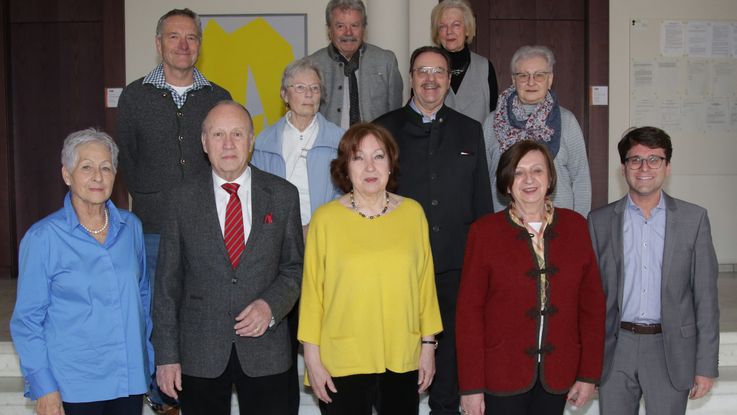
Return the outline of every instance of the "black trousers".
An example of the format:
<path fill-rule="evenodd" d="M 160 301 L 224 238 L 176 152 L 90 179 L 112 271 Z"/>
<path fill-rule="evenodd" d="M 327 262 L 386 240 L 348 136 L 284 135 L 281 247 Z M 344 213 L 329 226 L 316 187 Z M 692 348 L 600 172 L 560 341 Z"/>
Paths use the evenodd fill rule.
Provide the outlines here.
<path fill-rule="evenodd" d="M 485 394 L 485 400 L 486 414 L 523 415 L 562 415 L 564 411 L 566 403 L 566 394 L 553 394 L 544 390 L 539 379 L 530 391 L 516 395 L 502 397 Z"/>
<path fill-rule="evenodd" d="M 292 365 L 288 371 L 288 388 L 287 397 L 289 410 L 286 414 L 293 415 L 298 415 L 300 402 L 300 378 L 298 372 L 298 354 L 300 342 L 297 340 L 299 313 L 299 302 L 297 302 L 292 310 L 287 316 L 287 322 L 290 336 L 292 359 Z"/>
<path fill-rule="evenodd" d="M 387 372 L 380 374 L 366 374 L 341 377 L 334 377 L 333 381 L 338 393 L 334 393 L 328 389 L 328 393 L 332 401 L 329 405 L 321 401 L 319 403 L 322 415 L 371 415 L 373 406 L 379 415 L 414 415 L 419 414 L 418 371 L 403 373 Z"/>
<path fill-rule="evenodd" d="M 66 415 L 130 415 L 141 414 L 143 409 L 143 395 L 131 395 L 131 396 L 119 398 L 111 400 L 80 403 L 71 403 L 63 402 L 64 411 Z"/>
<path fill-rule="evenodd" d="M 223 374 L 216 378 L 205 378 L 182 375 L 182 390 L 179 394 L 180 400 L 180 407 L 183 415 L 230 415 L 232 390 L 235 385 L 241 415 L 251 414 L 256 415 L 283 415 L 288 413 L 288 400 L 286 399 L 289 381 L 288 371 L 280 374 L 260 377 L 250 377 L 243 373 L 233 345 L 228 364 Z"/>
<path fill-rule="evenodd" d="M 459 414 L 460 400 L 457 373 L 457 368 L 455 334 L 455 321 L 457 297 L 460 283 L 460 269 L 437 274 L 435 279 L 443 330 L 437 337 L 439 343 L 436 352 L 436 373 L 429 391 L 429 404 L 432 415 Z"/>

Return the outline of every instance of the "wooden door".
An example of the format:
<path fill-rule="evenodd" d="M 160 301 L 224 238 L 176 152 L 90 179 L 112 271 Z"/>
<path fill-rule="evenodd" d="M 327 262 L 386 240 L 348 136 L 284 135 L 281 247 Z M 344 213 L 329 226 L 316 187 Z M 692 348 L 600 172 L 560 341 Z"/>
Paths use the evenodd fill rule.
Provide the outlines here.
<path fill-rule="evenodd" d="M 89 127 L 96 127 L 109 132 L 114 131 L 115 109 L 105 109 L 105 86 L 122 87 L 124 82 L 124 0 L 8 0 L 8 42 L 0 45 L 9 58 L 10 75 L 0 73 L 10 90 L 9 109 L 11 127 L 5 131 L 4 138 L 9 144 L 11 167 L 0 172 L 0 202 L 6 193 L 15 203 L 7 211 L 14 226 L 12 237 L 1 233 L 0 267 L 14 267 L 17 243 L 33 223 L 61 207 L 67 189 L 61 178 L 60 152 L 64 138 L 71 132 Z M 120 194 L 125 190 L 117 190 L 115 200 L 126 206 L 127 199 Z"/>

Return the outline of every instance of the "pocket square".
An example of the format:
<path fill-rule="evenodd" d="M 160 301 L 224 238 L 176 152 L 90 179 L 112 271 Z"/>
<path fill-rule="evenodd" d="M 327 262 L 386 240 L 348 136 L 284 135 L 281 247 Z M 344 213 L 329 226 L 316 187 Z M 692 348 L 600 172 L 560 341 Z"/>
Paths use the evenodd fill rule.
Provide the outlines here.
<path fill-rule="evenodd" d="M 475 154 L 474 152 L 461 151 L 460 154 L 462 156 L 471 156 Z"/>
<path fill-rule="evenodd" d="M 273 222 L 273 217 L 272 213 L 269 213 L 264 216 L 263 224 L 272 224 Z"/>

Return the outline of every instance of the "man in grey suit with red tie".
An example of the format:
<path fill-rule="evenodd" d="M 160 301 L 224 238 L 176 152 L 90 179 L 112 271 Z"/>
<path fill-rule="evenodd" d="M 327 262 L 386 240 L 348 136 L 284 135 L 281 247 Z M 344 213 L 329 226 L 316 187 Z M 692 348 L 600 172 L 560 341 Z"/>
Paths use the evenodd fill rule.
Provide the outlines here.
<path fill-rule="evenodd" d="M 252 120 L 246 109 L 234 101 L 222 101 L 212 108 L 203 122 L 202 145 L 212 167 L 212 173 L 195 178 L 168 192 L 167 219 L 163 228 L 155 288 L 153 341 L 156 352 L 157 382 L 166 394 L 179 399 L 184 414 L 228 414 L 233 385 L 237 392 L 241 414 L 282 414 L 287 412 L 288 370 L 292 362 L 287 324 L 282 321 L 298 298 L 302 271 L 303 243 L 297 189 L 284 180 L 248 165 L 254 142 Z"/>
<path fill-rule="evenodd" d="M 622 199 L 590 213 L 589 218 L 590 233 L 598 259 L 606 300 L 606 326 L 604 367 L 599 391 L 600 409 L 603 415 L 637 415 L 643 394 L 648 414 L 685 414 L 688 398 L 699 399 L 708 393 L 718 375 L 719 317 L 717 290 L 718 268 L 706 210 L 696 205 L 671 197 L 663 191 L 663 185 L 671 170 L 672 145 L 670 138 L 663 130 L 653 127 L 642 127 L 628 131 L 618 145 L 622 173 L 629 187 L 629 193 Z"/>

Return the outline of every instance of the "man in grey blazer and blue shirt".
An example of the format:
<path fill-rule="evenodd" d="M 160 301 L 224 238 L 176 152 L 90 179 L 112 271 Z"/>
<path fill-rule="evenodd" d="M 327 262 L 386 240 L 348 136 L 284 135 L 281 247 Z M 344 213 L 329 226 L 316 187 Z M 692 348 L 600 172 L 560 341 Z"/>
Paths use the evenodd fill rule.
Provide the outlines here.
<path fill-rule="evenodd" d="M 643 395 L 648 414 L 685 414 L 687 398 L 699 399 L 708 393 L 718 375 L 719 317 L 717 290 L 718 267 L 706 210 L 696 205 L 671 197 L 663 191 L 663 185 L 671 170 L 672 145 L 670 138 L 663 130 L 653 127 L 643 127 L 629 130 L 618 144 L 622 173 L 630 190 L 623 199 L 589 213 L 590 233 L 598 259 L 606 300 L 606 328 L 604 366 L 599 392 L 600 408 L 603 415 L 623 414 L 634 415 L 638 413 L 640 400 Z"/>
<path fill-rule="evenodd" d="M 320 68 L 325 86 L 324 102 L 319 109 L 324 117 L 333 123 L 347 129 L 353 124 L 360 121 L 369 122 L 383 114 L 402 106 L 403 83 L 395 54 L 391 51 L 363 42 L 367 23 L 365 4 L 360 0 L 330 0 L 326 8 L 326 20 L 330 42 L 328 46 L 317 51 L 309 57 Z"/>
<path fill-rule="evenodd" d="M 157 382 L 166 394 L 179 399 L 184 414 L 229 414 L 232 389 L 235 385 L 242 414 L 287 414 L 288 369 L 292 363 L 287 325 L 282 321 L 298 298 L 302 272 L 303 244 L 297 188 L 284 180 L 248 165 L 254 142 L 252 120 L 246 109 L 234 101 L 222 101 L 210 110 L 203 123 L 202 146 L 212 166 L 211 173 L 195 177 L 167 193 L 167 218 L 162 233 L 154 298 L 154 326 L 153 341 L 156 352 Z"/>

